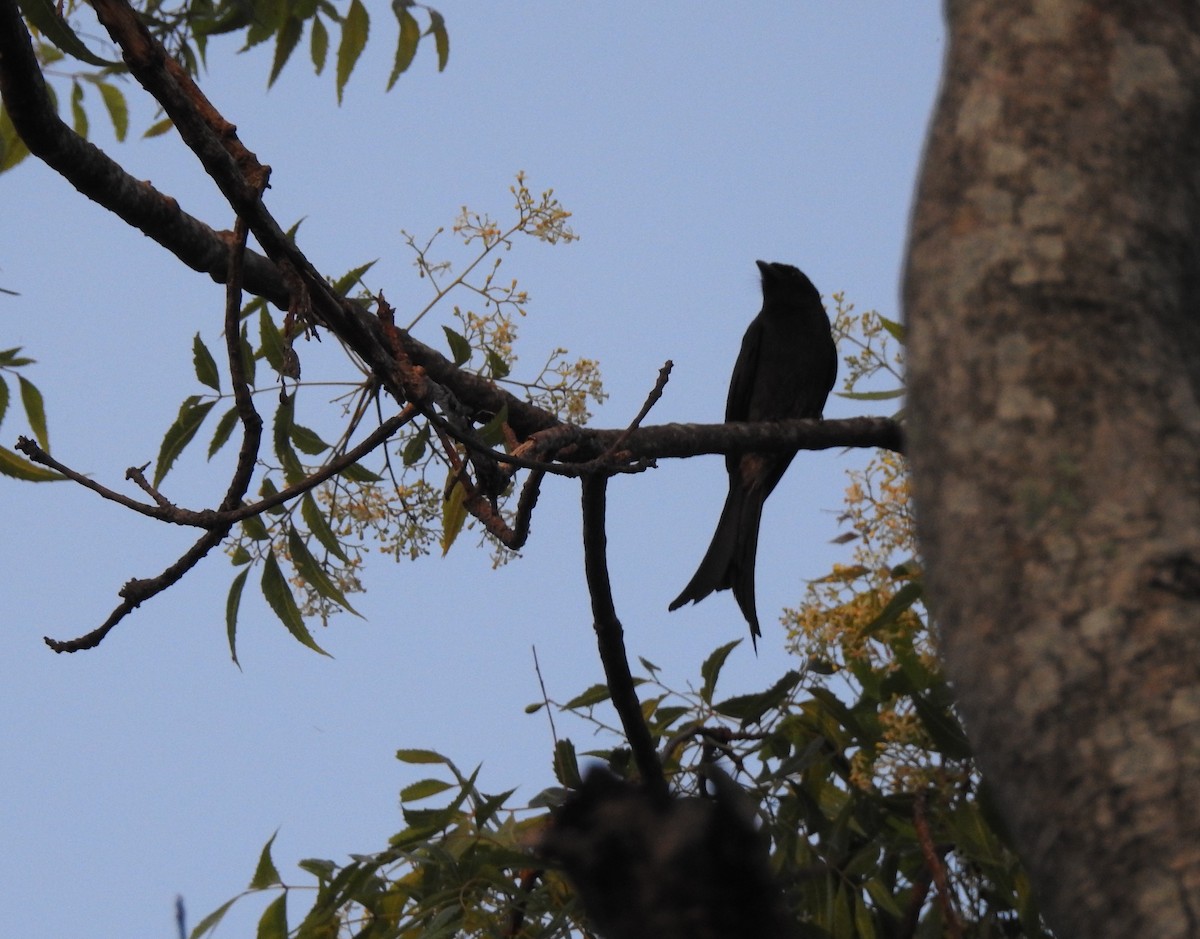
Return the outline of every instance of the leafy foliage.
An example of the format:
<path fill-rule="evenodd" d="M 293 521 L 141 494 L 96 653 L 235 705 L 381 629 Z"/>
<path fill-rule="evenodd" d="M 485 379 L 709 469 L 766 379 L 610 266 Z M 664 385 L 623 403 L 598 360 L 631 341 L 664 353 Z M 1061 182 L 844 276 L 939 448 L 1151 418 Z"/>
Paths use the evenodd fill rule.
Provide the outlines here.
<path fill-rule="evenodd" d="M 698 683 L 683 692 L 664 682 L 661 668 L 645 660 L 638 686 L 644 715 L 676 793 L 703 796 L 706 766 L 719 765 L 747 790 L 771 839 L 773 867 L 802 937 L 845 939 L 915 936 L 1047 937 L 1032 899 L 1029 881 L 1007 842 L 954 711 L 953 698 L 937 663 L 922 598 L 920 565 L 915 557 L 905 468 L 899 458 L 880 452 L 865 468 L 851 473 L 842 520 L 851 561 L 810 584 L 801 604 L 784 615 L 800 665 L 754 693 L 720 695 L 722 668 L 741 639 L 716 648 L 702 664 Z M 573 721 L 596 743 L 581 753 L 569 737 L 555 738 L 552 761 L 557 785 L 514 807 L 510 791 L 490 796 L 478 787 L 479 770 L 464 774 L 443 754 L 427 749 L 400 750 L 398 760 L 439 769 L 401 791 L 404 825 L 383 850 L 341 864 L 323 859 L 300 862 L 316 887 L 254 882 L 254 892 L 309 890 L 314 899 L 301 924 L 291 926 L 297 935 L 396 937 L 434 935 L 560 937 L 587 934 L 570 884 L 530 853 L 553 807 L 580 784 L 580 762 L 599 760 L 627 779 L 636 776 L 622 733 L 610 716 L 609 688 L 598 683 L 560 704 L 548 699 L 527 706 L 527 714 L 552 709 Z M 859 317 L 839 298 L 838 330 L 860 351 L 846 393 L 893 373 L 892 333 L 874 313 Z M 217 921 L 210 916 L 193 935 L 198 938 Z"/>
<path fill-rule="evenodd" d="M 308 32 L 309 57 L 316 75 L 324 73 L 333 29 L 337 34 L 335 89 L 339 104 L 370 35 L 371 15 L 361 0 L 204 0 L 174 4 L 159 0 L 149 0 L 139 6 L 147 28 L 194 76 L 205 66 L 210 40 L 229 35 L 242 35 L 243 52 L 272 41 L 274 48 L 267 84 L 272 87 Z M 35 51 L 43 67 L 54 65 L 54 72 L 69 88 L 70 126 L 84 138 L 90 131 L 87 89 L 94 89 L 119 142 L 127 138 L 130 122 L 129 106 L 120 85 L 128 71 L 116 49 L 95 39 L 104 32 L 97 28 L 86 4 L 73 0 L 57 4 L 49 0 L 21 0 L 21 11 L 36 41 Z M 397 23 L 396 52 L 386 87 L 389 91 L 414 61 L 423 40 L 431 40 L 439 71 L 445 69 L 449 56 L 449 36 L 443 16 L 435 8 L 408 0 L 396 0 L 391 4 Z M 7 112 L 0 106 L 0 173 L 18 164 L 29 152 L 16 134 Z M 170 121 L 159 119 L 148 125 L 143 136 L 156 136 L 170 129 Z"/>
<path fill-rule="evenodd" d="M 49 436 L 43 396 L 38 387 L 18 370 L 35 363 L 33 359 L 23 355 L 20 346 L 0 351 L 0 426 L 9 412 L 12 393 L 8 378 L 15 378 L 27 425 L 42 449 L 49 451 Z M 57 473 L 28 461 L 19 454 L 0 446 L 0 475 L 32 482 L 58 481 L 64 478 Z"/>

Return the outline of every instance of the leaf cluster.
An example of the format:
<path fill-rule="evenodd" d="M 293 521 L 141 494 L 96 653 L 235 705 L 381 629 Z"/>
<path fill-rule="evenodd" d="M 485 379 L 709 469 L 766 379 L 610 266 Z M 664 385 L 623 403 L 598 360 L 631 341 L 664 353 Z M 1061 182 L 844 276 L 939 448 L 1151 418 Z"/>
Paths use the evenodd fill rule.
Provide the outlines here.
<path fill-rule="evenodd" d="M 139 8 L 144 25 L 193 76 L 205 67 L 210 40 L 218 37 L 242 36 L 241 53 L 273 42 L 273 57 L 266 85 L 272 87 L 307 34 L 308 53 L 315 75 L 323 74 L 335 43 L 335 89 L 339 103 L 367 44 L 371 29 L 371 14 L 362 0 L 191 0 L 182 3 L 165 0 L 146 0 Z M 21 12 L 36 41 L 35 50 L 44 73 L 69 88 L 70 125 L 79 136 L 87 138 L 90 128 L 86 91 L 92 88 L 98 96 L 118 141 L 126 140 L 130 125 L 129 105 L 121 86 L 128 71 L 113 45 L 95 40 L 97 30 L 85 4 L 75 0 L 56 4 L 50 0 L 21 0 Z M 395 0 L 389 5 L 396 21 L 396 45 L 386 87 L 390 91 L 412 64 L 423 39 L 432 42 L 439 71 L 446 69 L 449 55 L 449 36 L 443 15 L 430 6 L 409 0 Z M 20 163 L 30 152 L 18 136 L 6 109 L 0 107 L 0 173 Z M 159 113 L 144 131 L 143 137 L 159 136 L 171 129 L 171 122 Z M 53 83 L 46 87 L 57 102 Z"/>

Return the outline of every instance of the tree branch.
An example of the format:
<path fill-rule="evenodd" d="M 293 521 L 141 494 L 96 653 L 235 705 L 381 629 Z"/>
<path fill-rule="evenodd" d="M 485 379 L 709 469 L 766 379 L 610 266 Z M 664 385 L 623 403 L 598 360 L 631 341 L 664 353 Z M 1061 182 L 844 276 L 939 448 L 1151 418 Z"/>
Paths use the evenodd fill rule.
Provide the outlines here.
<path fill-rule="evenodd" d="M 666 798 L 668 790 L 660 761 L 638 700 L 623 639 L 623 629 L 616 613 L 607 566 L 605 529 L 607 474 L 596 473 L 585 477 L 582 482 L 584 564 L 599 651 L 612 701 L 620 719 L 643 781 L 650 793 Z"/>

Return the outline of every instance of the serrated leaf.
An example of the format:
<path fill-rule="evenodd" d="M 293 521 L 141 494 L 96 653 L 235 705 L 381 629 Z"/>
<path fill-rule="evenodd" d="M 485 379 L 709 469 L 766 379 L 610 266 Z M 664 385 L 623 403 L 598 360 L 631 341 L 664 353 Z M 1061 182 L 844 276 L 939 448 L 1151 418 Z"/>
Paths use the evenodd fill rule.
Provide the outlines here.
<path fill-rule="evenodd" d="M 408 748 L 397 750 L 396 759 L 409 764 L 442 764 L 451 765 L 451 760 L 433 750 Z"/>
<path fill-rule="evenodd" d="M 280 876 L 271 856 L 271 848 L 278 833 L 278 829 L 264 845 L 261 851 L 256 870 L 249 885 L 249 890 L 260 890 L 273 886 L 282 884 Z"/>
<path fill-rule="evenodd" d="M 282 373 L 286 349 L 281 331 L 275 324 L 265 306 L 260 309 L 259 325 L 262 355 L 277 373 Z"/>
<path fill-rule="evenodd" d="M 334 281 L 331 286 L 334 291 L 340 295 L 345 295 L 354 285 L 358 283 L 364 274 L 372 268 L 378 259 L 371 261 L 350 270 Z"/>
<path fill-rule="evenodd" d="M 18 5 L 23 16 L 47 39 L 63 52 L 86 63 L 103 68 L 112 67 L 122 67 L 120 62 L 103 59 L 92 53 L 58 13 L 52 0 L 19 0 Z"/>
<path fill-rule="evenodd" d="M 321 74 L 326 64 L 329 41 L 329 32 L 319 17 L 314 16 L 311 26 L 310 47 L 311 60 L 314 66 L 314 70 L 317 75 Z"/>
<path fill-rule="evenodd" d="M 261 584 L 264 597 L 277 616 L 297 641 L 309 648 L 323 655 L 329 656 L 314 640 L 304 624 L 302 616 L 297 606 L 289 585 L 284 577 L 273 552 L 266 556 Z"/>
<path fill-rule="evenodd" d="M 326 859 L 309 858 L 300 860 L 297 864 L 299 868 L 311 874 L 322 881 L 328 882 L 332 880 L 337 870 L 337 865 L 334 861 Z"/>
<path fill-rule="evenodd" d="M 212 932 L 221 921 L 228 911 L 240 897 L 236 897 L 224 903 L 211 913 L 204 917 L 194 928 L 190 935 L 190 939 L 201 939 L 206 934 Z"/>
<path fill-rule="evenodd" d="M 270 540 L 270 535 L 261 517 L 254 515 L 241 520 L 241 525 L 243 530 L 250 539 L 257 542 Z"/>
<path fill-rule="evenodd" d="M 367 42 L 369 30 L 369 16 L 361 0 L 353 0 L 341 23 L 342 29 L 337 58 L 336 90 L 338 103 L 342 104 L 344 88 Z"/>
<path fill-rule="evenodd" d="M 442 530 L 440 541 L 443 556 L 445 556 L 461 531 L 465 523 L 468 514 L 465 505 L 465 488 L 459 483 L 455 483 L 449 494 L 443 501 Z"/>
<path fill-rule="evenodd" d="M 318 455 L 330 449 L 330 445 L 325 442 L 316 432 L 302 425 L 293 424 L 290 432 L 292 443 L 302 452 L 309 455 Z"/>
<path fill-rule="evenodd" d="M 708 656 L 701 667 L 701 674 L 703 682 L 700 694 L 703 701 L 707 704 L 711 704 L 713 693 L 721 670 L 730 652 L 743 642 L 739 639 L 730 642 L 719 647 Z"/>
<path fill-rule="evenodd" d="M 275 416 L 273 426 L 273 449 L 283 468 L 285 481 L 289 485 L 293 485 L 303 480 L 307 475 L 291 444 L 291 430 L 293 426 L 295 395 L 281 397 Z"/>
<path fill-rule="evenodd" d="M 797 671 L 791 670 L 770 688 L 763 692 L 733 697 L 713 706 L 718 713 L 738 719 L 745 725 L 756 722 L 764 713 L 781 703 L 800 680 L 801 676 Z"/>
<path fill-rule="evenodd" d="M 592 706 L 610 699 L 611 691 L 607 684 L 594 684 L 583 692 L 566 703 L 563 707 L 569 710 Z"/>
<path fill-rule="evenodd" d="M 394 10 L 399 21 L 399 34 L 393 67 L 386 86 L 387 90 L 391 90 L 401 73 L 407 70 L 414 58 L 416 53 L 421 34 L 419 25 L 406 6 L 395 5 Z"/>
<path fill-rule="evenodd" d="M 296 570 L 309 586 L 324 598 L 331 599 L 350 612 L 359 615 L 349 603 L 342 591 L 332 580 L 310 552 L 303 539 L 292 525 L 288 528 L 288 544 L 291 561 Z"/>
<path fill-rule="evenodd" d="M 287 894 L 285 890 L 267 906 L 259 921 L 256 934 L 256 939 L 287 939 L 288 933 L 286 904 Z"/>
<path fill-rule="evenodd" d="M 18 375 L 19 386 L 23 405 L 28 423 L 42 449 L 48 452 L 50 450 L 43 397 L 35 385 L 23 376 Z"/>
<path fill-rule="evenodd" d="M 382 476 L 366 469 L 360 464 L 355 463 L 348 467 L 341 472 L 341 476 L 347 479 L 355 482 L 368 484 L 381 482 L 383 478 Z"/>
<path fill-rule="evenodd" d="M 237 575 L 231 584 L 226 603 L 226 620 L 227 636 L 232 660 L 235 665 L 239 665 L 236 650 L 236 634 L 237 620 L 241 597 L 250 569 L 246 568 Z"/>
<path fill-rule="evenodd" d="M 400 802 L 413 802 L 439 794 L 454 787 L 445 781 L 434 779 L 424 779 L 405 787 L 400 792 Z"/>
<path fill-rule="evenodd" d="M 447 338 L 454 366 L 461 366 L 471 358 L 472 352 L 471 346 L 465 337 L 448 327 L 443 325 L 443 330 Z"/>
<path fill-rule="evenodd" d="M 195 373 L 199 382 L 220 393 L 219 371 L 215 360 L 197 332 L 194 337 L 193 344 L 193 361 Z"/>
<path fill-rule="evenodd" d="M 238 414 L 236 405 L 230 408 L 219 420 L 209 447 L 207 456 L 209 460 L 221 449 L 228 440 L 238 422 Z"/>
<path fill-rule="evenodd" d="M 299 41 L 303 32 L 303 22 L 295 16 L 289 16 L 280 29 L 277 36 L 274 60 L 268 81 L 268 87 L 272 86 L 286 64 Z"/>
<path fill-rule="evenodd" d="M 557 780 L 569 789 L 577 789 L 581 787 L 582 781 L 579 769 L 577 755 L 573 743 L 565 738 L 556 742 L 554 750 L 554 773 Z"/>
<path fill-rule="evenodd" d="M 96 84 L 113 126 L 114 134 L 119 142 L 123 142 L 127 136 L 129 124 L 129 115 L 127 102 L 119 88 L 108 82 L 100 81 Z"/>
<path fill-rule="evenodd" d="M 443 71 L 447 65 L 449 52 L 449 36 L 445 26 L 444 17 L 438 11 L 429 9 L 430 26 L 426 33 L 434 35 L 438 60 L 438 72 Z"/>
<path fill-rule="evenodd" d="M 60 481 L 66 478 L 49 469 L 29 461 L 17 453 L 6 448 L 0 446 L 0 475 L 31 482 L 47 482 Z"/>
<path fill-rule="evenodd" d="M 349 559 L 342 548 L 329 524 L 328 518 L 318 505 L 311 492 L 307 492 L 301 499 L 301 513 L 304 521 L 309 530 L 317 539 L 324 548 L 344 563 L 349 563 Z"/>
<path fill-rule="evenodd" d="M 268 476 L 263 478 L 259 488 L 259 496 L 264 501 L 278 495 L 279 491 L 272 478 Z M 287 513 L 287 509 L 285 505 L 277 503 L 264 510 L 266 513 L 275 516 L 282 516 Z"/>
<path fill-rule="evenodd" d="M 414 464 L 424 456 L 429 438 L 429 425 L 424 425 L 419 431 L 408 439 L 401 452 L 403 462 L 406 467 Z"/>
<path fill-rule="evenodd" d="M 158 455 L 153 482 L 154 487 L 157 488 L 181 452 L 194 437 L 209 412 L 215 405 L 216 401 L 202 402 L 195 396 L 191 396 L 183 402 L 176 420 L 166 432 Z"/>

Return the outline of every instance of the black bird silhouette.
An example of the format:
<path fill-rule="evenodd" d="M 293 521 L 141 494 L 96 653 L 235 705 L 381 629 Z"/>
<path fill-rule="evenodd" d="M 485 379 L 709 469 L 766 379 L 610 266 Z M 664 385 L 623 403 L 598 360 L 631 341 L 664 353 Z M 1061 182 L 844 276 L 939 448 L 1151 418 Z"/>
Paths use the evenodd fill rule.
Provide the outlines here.
<path fill-rule="evenodd" d="M 816 288 L 802 271 L 789 265 L 756 261 L 762 276 L 763 307 L 746 331 L 732 375 L 725 415 L 726 422 L 747 422 L 802 418 L 822 418 L 826 399 L 836 379 L 838 360 L 830 323 Z M 754 577 L 758 534 L 763 504 L 783 475 L 795 454 L 749 452 L 725 456 L 730 488 L 713 539 L 693 578 L 668 608 L 673 611 L 688 602 L 698 602 L 713 592 L 731 588 L 751 631 L 752 643 L 761 635 L 756 611 Z"/>

